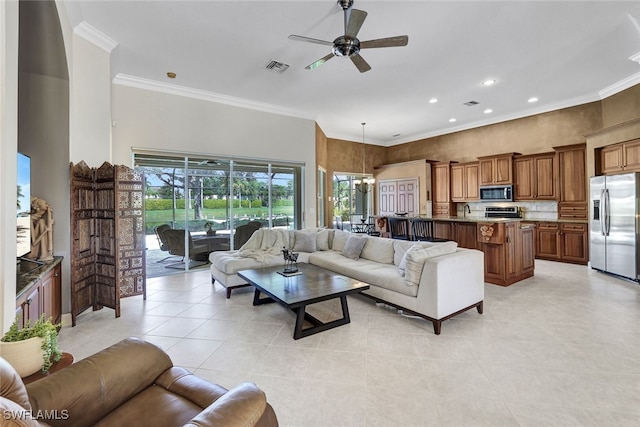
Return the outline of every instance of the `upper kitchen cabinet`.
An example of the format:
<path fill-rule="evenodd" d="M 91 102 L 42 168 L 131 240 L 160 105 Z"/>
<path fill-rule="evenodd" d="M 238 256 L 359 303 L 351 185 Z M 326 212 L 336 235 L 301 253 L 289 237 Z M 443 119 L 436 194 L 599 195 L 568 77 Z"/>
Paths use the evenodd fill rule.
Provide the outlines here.
<path fill-rule="evenodd" d="M 479 185 L 508 184 L 513 184 L 513 156 L 521 153 L 505 153 L 505 154 L 483 157 L 479 157 Z"/>
<path fill-rule="evenodd" d="M 433 202 L 433 217 L 446 217 L 455 215 L 455 208 L 451 199 L 451 162 L 439 162 L 432 165 Z"/>
<path fill-rule="evenodd" d="M 613 174 L 625 172 L 635 172 L 640 171 L 640 139 L 637 140 L 616 144 L 602 148 L 600 154 L 601 170 L 603 174 Z"/>
<path fill-rule="evenodd" d="M 567 146 L 553 147 L 556 152 L 557 157 L 558 205 L 559 219 L 587 219 L 587 191 L 586 168 L 586 144 L 577 144 Z"/>
<path fill-rule="evenodd" d="M 450 169 L 451 177 L 451 200 L 454 202 L 458 202 L 475 201 L 479 200 L 479 165 L 477 161 L 468 163 L 452 165 Z"/>
<path fill-rule="evenodd" d="M 518 156 L 513 160 L 514 174 L 514 197 L 516 201 L 529 200 L 556 200 L 556 186 L 554 178 L 554 169 L 556 157 L 556 153 L 544 153 L 534 155 Z"/>

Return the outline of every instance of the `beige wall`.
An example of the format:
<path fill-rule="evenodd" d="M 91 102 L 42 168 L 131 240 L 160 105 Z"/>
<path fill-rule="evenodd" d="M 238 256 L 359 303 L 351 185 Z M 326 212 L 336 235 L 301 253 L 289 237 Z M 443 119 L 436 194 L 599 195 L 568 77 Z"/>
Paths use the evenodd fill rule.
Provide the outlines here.
<path fill-rule="evenodd" d="M 603 128 L 608 128 L 612 126 L 626 122 L 640 117 L 640 85 L 636 85 L 626 90 L 613 95 L 601 101 L 602 103 Z"/>
<path fill-rule="evenodd" d="M 1 1 L 0 6 L 0 202 L 5 206 L 15 206 L 16 200 L 17 173 L 16 160 L 18 129 L 17 117 L 18 85 L 18 3 Z M 0 239 L 0 335 L 4 334 L 14 320 L 16 305 L 16 264 L 14 260 L 16 256 L 16 222 L 15 209 L 0 209 L 0 235 L 7 238 Z"/>
<path fill-rule="evenodd" d="M 552 151 L 552 147 L 585 142 L 585 134 L 602 128 L 602 115 L 600 101 L 587 104 L 473 129 L 416 141 L 387 148 L 386 163 L 395 163 L 424 158 L 440 161 L 455 161 L 462 162 L 473 161 L 482 156 L 511 152 L 518 152 L 522 154 L 531 154 Z"/>
<path fill-rule="evenodd" d="M 132 165 L 133 148 L 217 156 L 298 162 L 305 164 L 305 199 L 302 204 L 305 225 L 316 226 L 316 204 L 315 191 L 316 187 L 315 122 L 311 120 L 296 118 L 216 103 L 117 84 L 112 84 L 112 118 L 117 124 L 112 130 L 112 157 L 115 164 Z"/>

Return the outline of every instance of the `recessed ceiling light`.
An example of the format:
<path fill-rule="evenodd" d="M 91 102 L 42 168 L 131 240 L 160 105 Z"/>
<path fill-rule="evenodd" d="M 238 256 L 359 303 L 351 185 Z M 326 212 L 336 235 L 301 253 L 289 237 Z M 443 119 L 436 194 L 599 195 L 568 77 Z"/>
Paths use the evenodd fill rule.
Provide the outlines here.
<path fill-rule="evenodd" d="M 167 77 L 172 79 L 176 78 L 176 73 L 174 72 L 167 72 Z"/>
<path fill-rule="evenodd" d="M 432 103 L 437 103 L 438 101 L 438 99 L 436 98 L 431 98 L 430 100 L 429 98 L 429 103 L 434 104 Z"/>
<path fill-rule="evenodd" d="M 489 79 L 482 82 L 484 83 L 481 83 L 485 86 L 491 86 L 495 84 L 496 82 L 497 81 L 493 79 Z"/>
<path fill-rule="evenodd" d="M 485 114 L 489 114 L 493 112 L 493 110 L 491 109 L 485 109 L 484 112 Z"/>
<path fill-rule="evenodd" d="M 456 118 L 451 118 L 450 117 L 449 122 L 452 122 L 450 123 L 456 122 Z"/>
<path fill-rule="evenodd" d="M 532 97 L 528 99 L 529 104 L 530 103 L 534 103 L 538 101 L 538 98 L 536 97 Z"/>

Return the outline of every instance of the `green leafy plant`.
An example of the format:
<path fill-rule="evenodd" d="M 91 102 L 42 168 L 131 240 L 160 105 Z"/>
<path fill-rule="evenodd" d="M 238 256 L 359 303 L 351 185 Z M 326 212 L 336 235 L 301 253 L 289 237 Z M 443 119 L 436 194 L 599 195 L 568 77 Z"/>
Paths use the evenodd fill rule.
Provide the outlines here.
<path fill-rule="evenodd" d="M 0 340 L 3 342 L 15 342 L 37 337 L 43 338 L 42 351 L 43 349 L 43 362 L 42 371 L 47 372 L 50 368 L 53 362 L 60 361 L 62 354 L 58 345 L 58 330 L 61 325 L 52 323 L 52 318 L 46 319 L 43 314 L 37 321 L 21 329 L 18 328 L 19 317 L 17 317 L 8 330 Z"/>

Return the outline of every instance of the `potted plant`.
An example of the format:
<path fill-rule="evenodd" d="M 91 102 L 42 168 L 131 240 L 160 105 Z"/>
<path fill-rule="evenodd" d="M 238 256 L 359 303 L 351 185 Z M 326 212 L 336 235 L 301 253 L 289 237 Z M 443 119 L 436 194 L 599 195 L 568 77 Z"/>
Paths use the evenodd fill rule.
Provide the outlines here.
<path fill-rule="evenodd" d="M 206 234 L 210 236 L 212 236 L 216 234 L 216 230 L 214 229 L 213 228 L 213 223 L 209 221 L 206 221 L 204 225 L 204 229 L 206 230 Z"/>
<path fill-rule="evenodd" d="M 9 329 L 0 340 L 0 355 L 14 367 L 21 377 L 30 375 L 41 369 L 43 373 L 48 371 L 53 363 L 59 361 L 62 355 L 58 345 L 58 329 L 61 325 L 52 323 L 51 318 L 47 319 L 43 315 L 36 321 L 19 330 L 18 325 L 18 316 Z"/>

